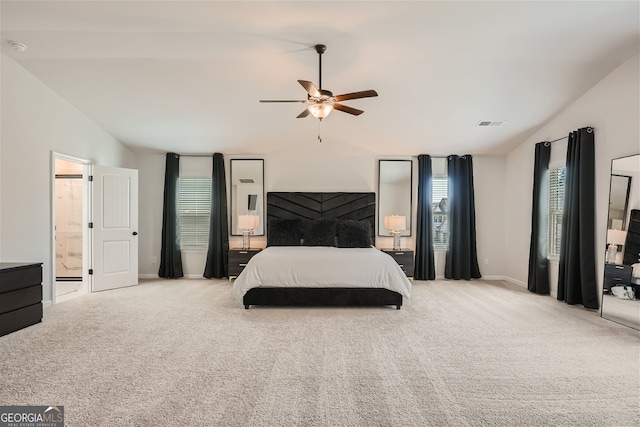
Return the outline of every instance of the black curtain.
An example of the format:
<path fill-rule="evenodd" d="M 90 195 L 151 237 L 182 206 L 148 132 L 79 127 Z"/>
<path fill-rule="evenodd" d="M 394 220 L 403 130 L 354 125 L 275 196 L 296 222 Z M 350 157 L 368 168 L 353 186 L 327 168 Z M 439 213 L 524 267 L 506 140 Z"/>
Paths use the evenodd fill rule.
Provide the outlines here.
<path fill-rule="evenodd" d="M 547 256 L 548 232 L 549 163 L 551 151 L 551 145 L 548 141 L 536 144 L 535 149 L 533 187 L 532 215 L 530 249 L 528 277 L 528 291 L 540 294 L 550 294 L 548 260 Z"/>
<path fill-rule="evenodd" d="M 599 309 L 596 276 L 595 217 L 595 149 L 593 128 L 587 127 L 569 133 L 566 163 L 565 195 L 561 237 L 557 299 L 564 301 L 569 304 L 581 304 L 586 308 Z"/>
<path fill-rule="evenodd" d="M 208 251 L 206 264 L 204 273 L 204 277 L 209 278 L 219 278 L 228 277 L 228 258 L 229 242 L 228 233 L 227 210 L 226 184 L 225 173 L 224 158 L 221 153 L 214 153 L 213 158 L 212 187 L 211 200 L 211 210 L 209 236 Z"/>
<path fill-rule="evenodd" d="M 462 279 L 481 278 L 477 258 L 474 191 L 472 158 L 470 155 L 458 156 L 452 155 L 447 158 L 449 202 L 449 243 L 446 255 L 445 272 L 445 279 Z"/>
<path fill-rule="evenodd" d="M 177 201 L 178 195 L 179 161 L 179 155 L 174 153 L 167 153 L 166 158 L 163 214 L 162 241 L 160 261 L 158 276 L 168 278 L 178 278 L 183 277 L 183 272 L 180 247 L 179 243 Z"/>
<path fill-rule="evenodd" d="M 417 280 L 435 280 L 435 273 L 433 239 L 432 210 L 432 163 L 430 155 L 418 155 L 418 184 L 417 229 L 416 246 L 414 278 Z"/>

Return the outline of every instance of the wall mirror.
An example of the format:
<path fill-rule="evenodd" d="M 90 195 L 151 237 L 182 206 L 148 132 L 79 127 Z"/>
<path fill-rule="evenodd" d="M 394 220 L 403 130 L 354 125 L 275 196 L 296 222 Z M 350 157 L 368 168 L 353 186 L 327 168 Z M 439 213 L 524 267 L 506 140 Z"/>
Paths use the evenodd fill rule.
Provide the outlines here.
<path fill-rule="evenodd" d="M 378 175 L 378 235 L 383 236 L 390 236 L 392 231 L 385 226 L 385 217 L 395 215 L 406 217 L 406 228 L 398 230 L 401 236 L 410 236 L 412 225 L 412 160 L 379 160 Z"/>
<path fill-rule="evenodd" d="M 248 223 L 253 229 L 252 235 L 264 235 L 264 159 L 231 159 L 230 164 L 230 185 L 231 195 L 230 199 L 231 227 L 231 235 L 242 235 L 244 230 L 240 227 L 246 227 Z"/>
<path fill-rule="evenodd" d="M 609 205 L 609 213 L 607 221 L 607 251 L 606 249 L 601 312 L 602 317 L 636 329 L 640 329 L 640 154 L 611 160 Z"/>

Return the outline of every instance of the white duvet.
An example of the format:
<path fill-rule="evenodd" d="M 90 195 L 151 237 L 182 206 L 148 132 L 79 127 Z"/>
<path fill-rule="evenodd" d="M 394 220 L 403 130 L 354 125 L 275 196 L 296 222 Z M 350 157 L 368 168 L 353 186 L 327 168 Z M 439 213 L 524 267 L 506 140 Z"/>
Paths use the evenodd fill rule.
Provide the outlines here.
<path fill-rule="evenodd" d="M 411 283 L 399 266 L 391 256 L 374 248 L 352 248 L 285 246 L 272 246 L 261 251 L 252 257 L 234 283 L 234 292 L 240 299 L 249 289 L 257 287 L 309 287 L 320 288 L 339 287 L 384 288 L 397 292 L 405 297 L 410 298 Z"/>

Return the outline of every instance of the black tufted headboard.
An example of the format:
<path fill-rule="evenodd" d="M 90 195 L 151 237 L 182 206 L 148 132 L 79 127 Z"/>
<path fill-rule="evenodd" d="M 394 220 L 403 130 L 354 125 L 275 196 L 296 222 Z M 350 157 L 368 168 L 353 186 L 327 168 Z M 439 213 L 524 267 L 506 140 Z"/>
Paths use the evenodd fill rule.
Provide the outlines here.
<path fill-rule="evenodd" d="M 375 216 L 376 208 L 375 193 L 371 192 L 354 193 L 350 192 L 267 192 L 267 221 L 272 218 L 279 219 L 317 219 L 326 218 L 346 220 L 370 221 L 372 242 L 375 242 Z"/>

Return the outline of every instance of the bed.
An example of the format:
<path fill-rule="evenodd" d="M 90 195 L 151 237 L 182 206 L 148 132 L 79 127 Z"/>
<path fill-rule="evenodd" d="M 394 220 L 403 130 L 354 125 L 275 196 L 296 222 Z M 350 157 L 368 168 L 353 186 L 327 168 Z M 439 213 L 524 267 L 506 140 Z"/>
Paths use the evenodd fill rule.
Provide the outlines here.
<path fill-rule="evenodd" d="M 375 193 L 335 193 L 269 192 L 267 196 L 267 248 L 252 257 L 234 283 L 234 292 L 247 309 L 252 305 L 339 306 L 394 306 L 398 309 L 402 307 L 403 297 L 410 297 L 411 283 L 391 256 L 372 247 L 375 236 Z"/>

